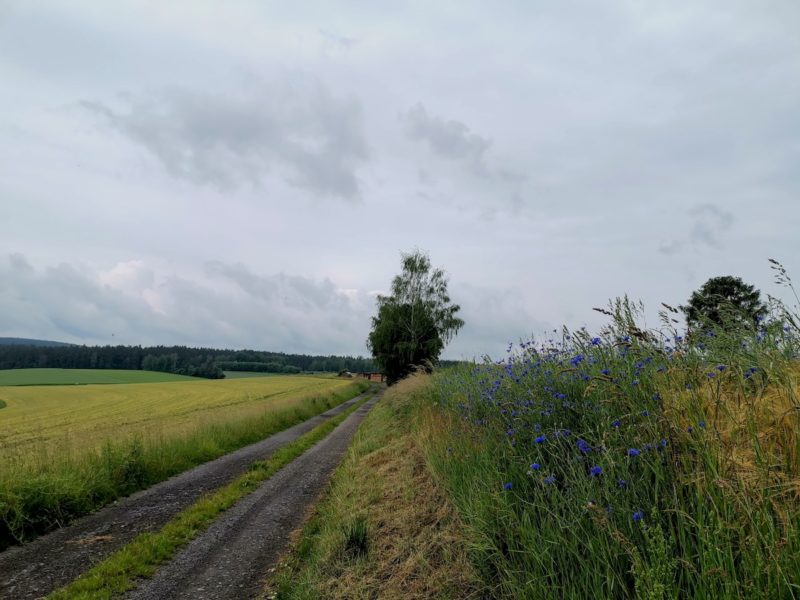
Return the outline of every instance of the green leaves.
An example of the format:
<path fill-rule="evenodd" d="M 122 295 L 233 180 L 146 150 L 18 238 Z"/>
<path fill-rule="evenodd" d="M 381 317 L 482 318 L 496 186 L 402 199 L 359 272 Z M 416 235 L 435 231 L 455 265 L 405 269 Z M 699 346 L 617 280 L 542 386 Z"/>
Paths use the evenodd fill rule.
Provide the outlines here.
<path fill-rule="evenodd" d="M 378 315 L 372 318 L 372 329 L 367 342 L 377 363 L 386 374 L 390 385 L 419 366 L 429 371 L 445 346 L 463 325 L 464 321 L 456 316 L 461 307 L 452 303 L 447 290 L 447 277 L 442 269 L 433 269 L 429 257 L 420 251 L 416 250 L 411 253 L 402 255 L 402 272 L 392 281 L 392 293 L 387 296 L 378 296 Z"/>

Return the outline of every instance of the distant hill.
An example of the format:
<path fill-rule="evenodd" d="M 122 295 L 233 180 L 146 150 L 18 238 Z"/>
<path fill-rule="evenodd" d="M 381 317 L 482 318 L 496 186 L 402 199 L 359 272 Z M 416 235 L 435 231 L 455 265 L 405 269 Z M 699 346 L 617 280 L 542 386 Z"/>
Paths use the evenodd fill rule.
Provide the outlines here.
<path fill-rule="evenodd" d="M 6 337 L 0 337 L 0 345 L 5 345 L 7 346 L 12 345 L 17 346 L 22 345 L 42 347 L 60 347 L 73 346 L 73 344 L 62 342 L 46 340 L 24 338 Z"/>

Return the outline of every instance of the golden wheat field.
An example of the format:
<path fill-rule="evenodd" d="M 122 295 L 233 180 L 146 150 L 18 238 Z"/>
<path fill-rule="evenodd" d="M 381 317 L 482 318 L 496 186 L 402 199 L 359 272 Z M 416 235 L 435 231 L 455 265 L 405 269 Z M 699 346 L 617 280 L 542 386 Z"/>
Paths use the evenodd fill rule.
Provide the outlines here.
<path fill-rule="evenodd" d="M 6 404 L 0 411 L 0 452 L 5 460 L 33 452 L 70 452 L 98 447 L 107 441 L 138 434 L 147 437 L 169 435 L 215 423 L 287 408 L 311 396 L 326 394 L 353 384 L 333 377 L 283 376 L 229 380 L 203 380 L 157 383 L 74 386 L 46 386 L 0 387 L 0 399 Z"/>

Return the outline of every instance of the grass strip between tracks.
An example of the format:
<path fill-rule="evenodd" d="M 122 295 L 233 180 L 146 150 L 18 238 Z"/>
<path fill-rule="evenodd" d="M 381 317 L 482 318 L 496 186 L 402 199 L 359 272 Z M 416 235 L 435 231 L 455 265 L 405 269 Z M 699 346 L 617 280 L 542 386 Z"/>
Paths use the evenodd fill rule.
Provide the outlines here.
<path fill-rule="evenodd" d="M 210 526 L 220 515 L 253 490 L 260 484 L 332 432 L 341 422 L 373 396 L 377 390 L 373 388 L 373 393 L 344 412 L 319 425 L 294 441 L 279 449 L 267 459 L 253 463 L 248 472 L 226 486 L 203 498 L 177 515 L 158 532 L 143 534 L 66 586 L 50 594 L 47 598 L 51 600 L 98 599 L 108 598 L 134 588 L 138 578 L 153 576 L 158 566 L 173 558 L 177 551 Z"/>

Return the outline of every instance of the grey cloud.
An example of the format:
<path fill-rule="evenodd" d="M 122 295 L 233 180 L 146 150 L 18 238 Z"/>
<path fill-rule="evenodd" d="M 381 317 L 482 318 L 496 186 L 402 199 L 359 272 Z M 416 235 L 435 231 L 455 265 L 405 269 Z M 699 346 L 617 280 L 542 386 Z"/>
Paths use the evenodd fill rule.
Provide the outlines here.
<path fill-rule="evenodd" d="M 321 195 L 353 200 L 360 198 L 360 184 L 356 170 L 367 160 L 368 151 L 362 128 L 361 110 L 357 100 L 333 96 L 321 83 L 290 85 L 277 84 L 269 86 L 256 84 L 235 92 L 217 93 L 172 89 L 146 95 L 120 94 L 121 109 L 99 101 L 83 101 L 80 106 L 101 118 L 115 129 L 153 154 L 173 177 L 228 190 L 245 183 L 259 186 L 273 170 L 291 185 Z"/>
<path fill-rule="evenodd" d="M 730 230 L 735 222 L 734 214 L 711 203 L 706 203 L 695 206 L 688 212 L 692 220 L 686 236 L 666 241 L 662 241 L 658 248 L 659 252 L 666 255 L 674 255 L 690 245 L 695 247 L 704 246 L 715 249 L 721 248 L 720 235 Z"/>
<path fill-rule="evenodd" d="M 418 104 L 401 116 L 410 139 L 427 143 L 433 152 L 444 159 L 463 161 L 475 174 L 488 175 L 488 170 L 485 163 L 485 154 L 492 144 L 491 140 L 485 138 L 470 131 L 469 127 L 460 121 L 444 119 L 430 114 L 422 104 Z"/>
<path fill-rule="evenodd" d="M 329 279 L 316 280 L 296 275 L 260 276 L 242 265 L 213 262 L 205 266 L 206 278 L 163 274 L 152 278 L 131 276 L 125 279 L 109 276 L 120 270 L 118 265 L 108 271 L 99 271 L 66 263 L 41 269 L 29 265 L 24 255 L 16 254 L 0 259 L 0 334 L 61 340 L 80 343 L 177 344 L 257 348 L 296 352 L 363 354 L 373 300 L 365 294 L 354 298 L 340 292 Z M 129 268 L 138 267 L 144 275 L 152 270 L 139 260 L 120 264 Z M 233 293 L 219 282 L 237 286 L 244 293 Z"/>
<path fill-rule="evenodd" d="M 358 43 L 358 39 L 351 37 L 344 36 L 328 30 L 322 28 L 318 29 L 318 34 L 326 40 L 344 49 L 350 49 Z"/>
<path fill-rule="evenodd" d="M 704 244 L 714 248 L 720 248 L 720 243 L 718 237 L 719 234 L 730 229 L 734 222 L 734 215 L 730 212 L 724 210 L 712 204 L 708 203 L 697 206 L 689 212 L 696 219 L 689 233 L 689 237 L 690 241 L 696 244 Z"/>
<path fill-rule="evenodd" d="M 249 295 L 268 301 L 277 301 L 289 307 L 304 309 L 313 308 L 324 308 L 338 305 L 343 301 L 343 297 L 337 293 L 336 287 L 327 277 L 320 282 L 300 276 L 281 273 L 270 276 L 262 276 L 254 273 L 241 263 L 230 265 L 216 261 L 212 261 L 206 264 L 206 272 L 211 275 L 226 279 L 234 283 Z"/>

